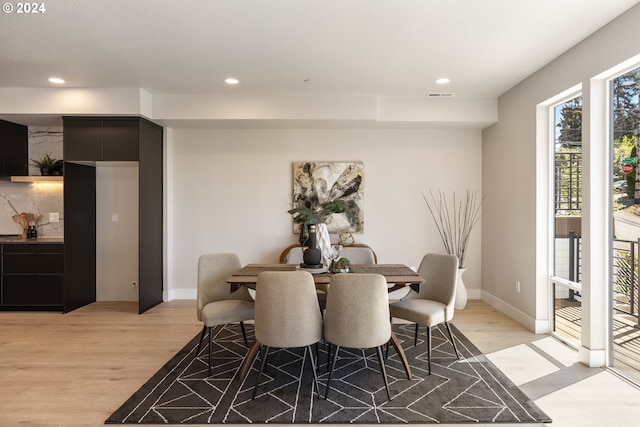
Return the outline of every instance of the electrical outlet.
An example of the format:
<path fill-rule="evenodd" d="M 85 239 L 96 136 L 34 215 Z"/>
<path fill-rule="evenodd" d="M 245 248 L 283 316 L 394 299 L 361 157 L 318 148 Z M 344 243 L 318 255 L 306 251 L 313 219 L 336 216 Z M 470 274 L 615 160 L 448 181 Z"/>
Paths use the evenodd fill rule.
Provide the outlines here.
<path fill-rule="evenodd" d="M 57 212 L 50 212 L 49 215 L 49 221 L 50 223 L 54 223 L 59 222 L 59 213 Z"/>
<path fill-rule="evenodd" d="M 516 281 L 515 284 L 517 294 L 518 293 L 520 293 L 520 281 Z"/>
<path fill-rule="evenodd" d="M 112 222 L 116 222 L 116 224 L 119 220 L 119 216 L 118 213 L 113 213 L 112 216 Z"/>

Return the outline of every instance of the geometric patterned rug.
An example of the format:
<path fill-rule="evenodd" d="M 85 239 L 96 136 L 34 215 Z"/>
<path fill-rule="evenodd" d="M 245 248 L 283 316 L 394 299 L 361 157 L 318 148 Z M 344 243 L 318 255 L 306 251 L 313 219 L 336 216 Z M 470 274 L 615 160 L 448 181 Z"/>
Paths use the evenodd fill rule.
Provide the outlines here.
<path fill-rule="evenodd" d="M 303 364 L 303 349 L 272 349 L 255 400 L 251 399 L 260 363 L 257 357 L 246 379 L 241 381 L 236 376 L 246 350 L 239 325 L 228 325 L 214 329 L 213 375 L 208 376 L 206 336 L 200 353 L 196 356 L 199 334 L 195 337 L 129 399 L 107 419 L 105 423 L 150 424 L 339 423 L 393 424 L 412 423 L 548 423 L 552 420 L 484 356 L 455 326 L 451 325 L 461 357 L 457 360 L 443 328 L 432 328 L 432 375 L 427 375 L 427 352 L 423 327 L 417 346 L 413 346 L 414 324 L 393 325 L 409 362 L 414 379 L 408 381 L 399 359 L 391 346 L 385 363 L 392 400 L 388 401 L 375 350 L 341 349 L 333 376 L 328 400 L 324 399 L 327 376 L 327 354 L 320 344 L 318 374 L 322 399 L 318 399 L 309 360 Z M 253 336 L 253 325 L 245 325 L 250 343 Z"/>

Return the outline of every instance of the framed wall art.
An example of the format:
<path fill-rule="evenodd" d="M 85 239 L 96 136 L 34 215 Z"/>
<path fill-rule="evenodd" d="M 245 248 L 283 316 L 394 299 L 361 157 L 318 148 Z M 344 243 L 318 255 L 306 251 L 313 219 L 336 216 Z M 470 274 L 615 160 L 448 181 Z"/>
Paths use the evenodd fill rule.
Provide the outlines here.
<path fill-rule="evenodd" d="M 343 214 L 332 214 L 325 222 L 330 233 L 339 233 L 360 232 L 364 231 L 364 171 L 362 162 L 293 162 L 293 207 L 307 207 L 315 209 L 323 203 L 336 200 L 342 200 L 346 202 L 356 218 L 355 224 L 351 224 Z M 294 222 L 294 233 L 300 233 L 300 225 Z"/>

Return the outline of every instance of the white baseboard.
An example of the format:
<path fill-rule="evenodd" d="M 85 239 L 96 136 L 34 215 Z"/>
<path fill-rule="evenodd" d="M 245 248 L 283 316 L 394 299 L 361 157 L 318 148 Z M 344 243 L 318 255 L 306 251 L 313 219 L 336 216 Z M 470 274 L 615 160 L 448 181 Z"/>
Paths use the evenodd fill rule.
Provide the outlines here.
<path fill-rule="evenodd" d="M 592 368 L 597 367 L 602 367 L 606 366 L 606 354 L 605 350 L 594 350 L 590 349 L 580 346 L 578 350 L 578 358 L 580 362 L 587 366 Z"/>
<path fill-rule="evenodd" d="M 468 298 L 469 299 L 482 299 L 482 291 L 479 289 L 471 289 L 467 288 Z"/>
<path fill-rule="evenodd" d="M 179 299 L 196 300 L 197 298 L 197 289 L 172 289 L 174 290 L 164 291 L 163 296 L 164 301 L 170 301 L 175 299 Z"/>
<path fill-rule="evenodd" d="M 549 320 L 539 319 L 535 319 L 518 309 L 491 294 L 485 291 L 481 291 L 482 295 L 482 300 L 522 325 L 536 334 L 541 334 L 550 333 L 550 324 Z"/>

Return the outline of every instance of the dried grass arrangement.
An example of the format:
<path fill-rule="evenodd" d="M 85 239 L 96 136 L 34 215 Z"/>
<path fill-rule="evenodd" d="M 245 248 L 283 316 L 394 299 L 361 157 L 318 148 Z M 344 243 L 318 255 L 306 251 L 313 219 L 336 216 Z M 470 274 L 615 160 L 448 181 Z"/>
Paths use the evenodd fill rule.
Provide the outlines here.
<path fill-rule="evenodd" d="M 476 191 L 467 190 L 464 198 L 456 196 L 455 191 L 453 194 L 452 208 L 449 207 L 445 193 L 440 190 L 436 195 L 431 191 L 429 191 L 429 198 L 423 193 L 423 197 L 427 205 L 429 211 L 435 223 L 445 247 L 447 254 L 452 254 L 457 256 L 459 261 L 459 268 L 464 268 L 464 263 L 471 232 L 480 219 L 481 215 L 481 206 L 485 197 L 478 198 Z"/>

